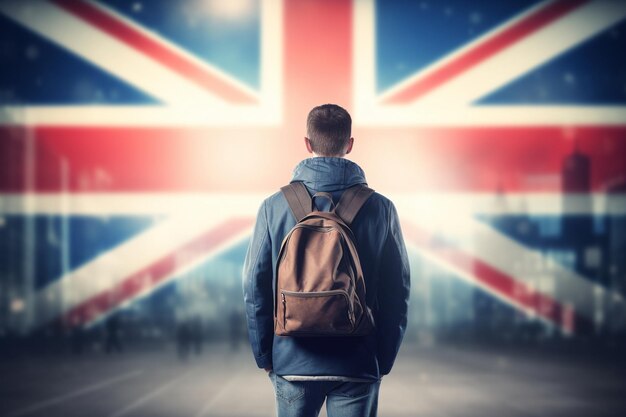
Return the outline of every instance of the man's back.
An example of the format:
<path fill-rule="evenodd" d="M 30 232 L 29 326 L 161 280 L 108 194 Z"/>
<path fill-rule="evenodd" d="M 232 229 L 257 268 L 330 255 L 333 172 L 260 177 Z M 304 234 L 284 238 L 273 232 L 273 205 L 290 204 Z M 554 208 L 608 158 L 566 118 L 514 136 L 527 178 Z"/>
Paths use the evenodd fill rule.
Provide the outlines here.
<path fill-rule="evenodd" d="M 406 323 L 406 304 L 408 296 L 408 263 L 395 209 L 392 202 L 378 193 L 374 193 L 366 202 L 352 223 L 351 228 L 354 234 L 366 284 L 367 296 L 366 302 L 374 314 L 376 330 L 366 337 L 330 337 L 302 338 L 273 336 L 273 303 L 275 268 L 282 240 L 296 223 L 283 194 L 278 191 L 264 201 L 259 211 L 256 230 L 248 252 L 245 266 L 247 311 L 249 316 L 261 308 L 263 327 L 259 326 L 259 320 L 249 320 L 249 331 L 258 366 L 265 367 L 271 364 L 276 374 L 286 376 L 343 376 L 374 381 L 389 372 L 399 346 Z M 302 181 L 311 194 L 320 191 L 329 192 L 336 203 L 345 189 L 356 184 L 365 183 L 364 173 L 356 164 L 344 158 L 330 157 L 316 157 L 304 160 L 295 168 L 292 181 Z"/>

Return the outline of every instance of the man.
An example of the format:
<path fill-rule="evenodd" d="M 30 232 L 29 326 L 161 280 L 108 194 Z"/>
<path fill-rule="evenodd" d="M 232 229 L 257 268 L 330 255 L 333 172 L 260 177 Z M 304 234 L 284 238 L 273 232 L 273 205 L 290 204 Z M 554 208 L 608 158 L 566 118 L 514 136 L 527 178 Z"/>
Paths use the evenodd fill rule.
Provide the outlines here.
<path fill-rule="evenodd" d="M 300 337 L 280 336 L 274 335 L 274 282 L 276 264 L 281 243 L 296 222 L 283 193 L 279 191 L 263 201 L 258 213 L 253 236 L 247 251 L 243 273 L 243 286 L 249 337 L 257 365 L 267 371 L 275 389 L 278 417 L 300 417 L 317 416 L 326 399 L 328 416 L 375 416 L 381 378 L 390 372 L 402 340 L 406 325 L 410 281 L 408 260 L 396 210 L 392 202 L 378 193 L 371 194 L 350 225 L 354 235 L 366 285 L 366 302 L 374 317 L 375 330 L 366 336 L 348 337 Z M 357 184 L 366 184 L 363 170 L 355 163 L 344 158 L 352 149 L 355 140 L 351 137 L 351 117 L 345 109 L 332 103 L 313 108 L 307 117 L 307 135 L 304 139 L 306 149 L 315 156 L 304 160 L 295 167 L 291 182 L 302 181 L 311 195 L 320 191 L 330 193 L 336 204 L 345 189 Z M 327 199 L 315 199 L 317 210 L 328 210 L 331 204 Z M 318 206 L 326 201 L 327 207 Z"/>

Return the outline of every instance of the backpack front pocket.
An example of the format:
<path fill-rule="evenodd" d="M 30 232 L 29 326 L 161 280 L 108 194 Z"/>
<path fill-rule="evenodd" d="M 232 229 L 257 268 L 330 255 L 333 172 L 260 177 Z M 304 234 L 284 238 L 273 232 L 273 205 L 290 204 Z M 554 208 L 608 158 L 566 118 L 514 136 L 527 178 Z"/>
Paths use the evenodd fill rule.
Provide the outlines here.
<path fill-rule="evenodd" d="M 307 292 L 301 292 L 281 290 L 281 300 L 283 312 L 283 327 L 288 334 L 334 334 L 338 335 L 350 333 L 354 327 L 354 316 L 349 301 L 348 293 L 343 290 L 338 290 Z"/>

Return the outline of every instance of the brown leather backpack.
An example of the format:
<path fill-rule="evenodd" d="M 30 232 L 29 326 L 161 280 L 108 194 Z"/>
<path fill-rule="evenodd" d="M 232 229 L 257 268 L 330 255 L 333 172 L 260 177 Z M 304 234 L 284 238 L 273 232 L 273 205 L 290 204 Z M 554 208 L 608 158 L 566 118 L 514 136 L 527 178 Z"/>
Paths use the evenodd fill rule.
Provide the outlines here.
<path fill-rule="evenodd" d="M 277 262 L 276 291 L 274 309 L 274 325 L 276 336 L 359 336 L 367 334 L 373 329 L 374 323 L 370 309 L 366 305 L 366 288 L 353 234 L 349 226 L 364 203 L 374 191 L 363 185 L 356 185 L 345 190 L 335 207 L 330 193 L 318 192 L 311 198 L 303 182 L 295 182 L 281 188 L 297 222 L 282 242 Z M 312 203 L 317 196 L 331 200 L 331 212 L 317 211 Z"/>

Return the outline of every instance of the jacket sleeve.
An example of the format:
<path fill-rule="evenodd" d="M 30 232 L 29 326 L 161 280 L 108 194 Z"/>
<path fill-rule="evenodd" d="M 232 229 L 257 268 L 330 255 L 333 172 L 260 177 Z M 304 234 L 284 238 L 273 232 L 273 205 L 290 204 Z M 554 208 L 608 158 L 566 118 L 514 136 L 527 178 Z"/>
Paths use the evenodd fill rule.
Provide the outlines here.
<path fill-rule="evenodd" d="M 379 363 L 380 373 L 385 375 L 390 372 L 396 357 L 405 332 L 407 321 L 407 316 L 410 288 L 410 273 L 408 257 L 404 242 L 396 209 L 392 202 L 390 202 L 388 232 L 384 244 L 381 261 L 378 288 L 378 314 L 376 326 L 377 330 L 377 356 Z"/>
<path fill-rule="evenodd" d="M 258 212 L 253 234 L 247 250 L 243 268 L 243 289 L 249 341 L 258 367 L 265 368 L 272 365 L 273 319 L 273 276 L 271 240 L 269 235 L 267 218 L 264 201 Z"/>

